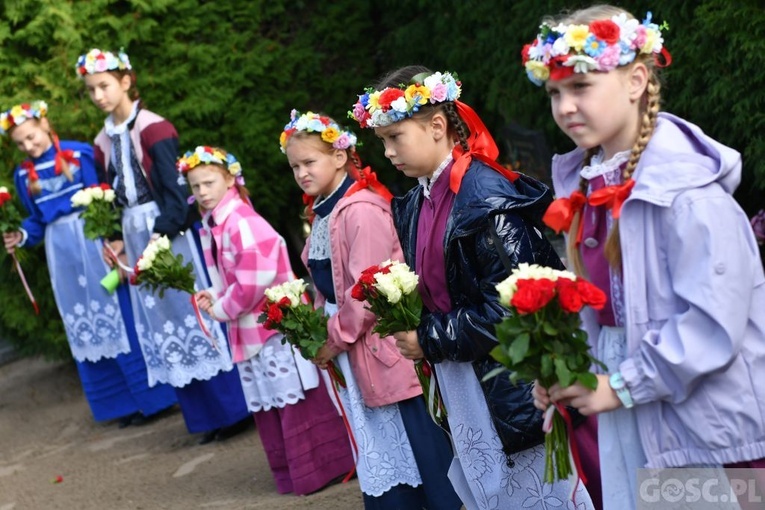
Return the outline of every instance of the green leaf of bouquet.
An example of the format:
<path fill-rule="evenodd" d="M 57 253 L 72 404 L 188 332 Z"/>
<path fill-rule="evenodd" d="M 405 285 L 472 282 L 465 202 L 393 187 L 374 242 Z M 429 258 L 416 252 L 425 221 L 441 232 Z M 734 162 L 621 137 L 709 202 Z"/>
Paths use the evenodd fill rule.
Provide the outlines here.
<path fill-rule="evenodd" d="M 505 347 L 501 345 L 497 345 L 490 351 L 490 355 L 497 361 L 506 367 L 512 366 L 512 362 L 509 356 L 507 355 Z"/>
<path fill-rule="evenodd" d="M 557 358 L 554 360 L 555 370 L 556 376 L 562 387 L 570 386 L 573 382 L 572 374 L 567 366 L 565 359 L 561 358 Z"/>
<path fill-rule="evenodd" d="M 545 334 L 552 336 L 557 336 L 559 333 L 558 329 L 553 326 L 552 323 L 546 321 L 544 322 L 543 323 L 543 330 Z"/>
<path fill-rule="evenodd" d="M 482 381 L 483 382 L 493 378 L 509 370 L 504 366 L 500 366 L 493 369 L 483 376 Z"/>
<path fill-rule="evenodd" d="M 576 380 L 586 387 L 592 390 L 597 390 L 598 380 L 596 375 L 590 372 L 583 372 L 576 375 Z"/>
<path fill-rule="evenodd" d="M 520 363 L 525 358 L 529 348 L 530 337 L 529 333 L 520 333 L 508 348 L 508 353 L 514 364 Z"/>
<path fill-rule="evenodd" d="M 540 361 L 540 370 L 542 378 L 550 378 L 553 374 L 553 365 L 552 356 L 549 354 L 542 354 Z"/>

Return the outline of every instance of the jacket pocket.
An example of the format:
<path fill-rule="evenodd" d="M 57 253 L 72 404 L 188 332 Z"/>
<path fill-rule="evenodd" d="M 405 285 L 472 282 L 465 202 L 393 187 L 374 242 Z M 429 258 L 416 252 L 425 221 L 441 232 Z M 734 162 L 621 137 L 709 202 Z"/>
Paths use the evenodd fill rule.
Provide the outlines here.
<path fill-rule="evenodd" d="M 381 338 L 377 335 L 367 336 L 364 342 L 364 346 L 367 353 L 367 357 L 371 362 L 375 360 L 388 368 L 392 367 L 402 359 L 401 355 L 390 337 Z"/>

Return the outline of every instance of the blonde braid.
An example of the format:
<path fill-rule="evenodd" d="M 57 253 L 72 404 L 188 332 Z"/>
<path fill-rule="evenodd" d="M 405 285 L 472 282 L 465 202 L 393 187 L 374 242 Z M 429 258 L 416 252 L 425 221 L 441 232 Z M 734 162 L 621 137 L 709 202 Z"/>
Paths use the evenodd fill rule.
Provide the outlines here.
<path fill-rule="evenodd" d="M 660 108 L 660 83 L 655 73 L 651 72 L 649 78 L 646 89 L 646 105 L 643 113 L 638 137 L 631 151 L 630 157 L 624 170 L 623 174 L 625 181 L 631 178 L 647 145 L 654 131 Z M 621 269 L 621 247 L 619 231 L 619 220 L 615 218 L 604 248 L 604 255 L 611 267 L 617 269 Z"/>
<path fill-rule="evenodd" d="M 586 272 L 580 251 L 576 243 L 577 235 L 582 218 L 581 211 L 574 214 L 568 233 L 566 249 L 567 258 L 570 262 L 570 267 L 577 276 L 586 277 Z M 599 148 L 591 148 L 586 150 L 583 160 L 583 166 L 589 165 L 592 159 L 597 153 Z M 588 182 L 585 178 L 580 178 L 579 185 L 579 191 L 586 196 L 588 186 Z"/>

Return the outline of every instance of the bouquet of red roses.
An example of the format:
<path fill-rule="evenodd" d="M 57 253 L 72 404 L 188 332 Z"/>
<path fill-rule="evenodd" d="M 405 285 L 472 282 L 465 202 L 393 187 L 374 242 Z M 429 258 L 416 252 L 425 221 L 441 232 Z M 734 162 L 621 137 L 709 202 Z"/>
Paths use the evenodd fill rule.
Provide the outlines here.
<path fill-rule="evenodd" d="M 420 323 L 423 303 L 417 289 L 419 278 L 405 263 L 388 260 L 379 265 L 372 266 L 364 270 L 352 290 L 352 298 L 367 303 L 367 308 L 377 317 L 373 331 L 384 337 L 400 331 L 416 330 Z M 432 382 L 433 374 L 432 368 L 427 360 L 419 359 L 414 362 L 415 370 L 422 388 L 428 411 L 435 422 L 441 424 L 446 417 L 446 410 L 436 384 Z"/>
<path fill-rule="evenodd" d="M 22 218 L 21 214 L 12 201 L 12 196 L 7 187 L 3 186 L 0 189 L 0 234 L 17 232 L 21 229 Z M 39 309 L 30 287 L 27 282 L 19 260 L 20 252 L 17 247 L 11 254 L 16 270 L 19 275 L 28 297 L 33 305 L 35 312 L 39 314 Z"/>
<path fill-rule="evenodd" d="M 581 328 L 579 313 L 585 305 L 601 310 L 607 300 L 605 294 L 591 283 L 569 272 L 536 265 L 520 264 L 507 279 L 496 286 L 501 304 L 509 308 L 512 313 L 496 325 L 496 335 L 499 343 L 490 354 L 506 368 L 490 373 L 487 378 L 509 369 L 511 380 L 539 381 L 546 389 L 556 383 L 566 387 L 577 381 L 591 389 L 597 388 L 597 378 L 589 369 L 594 364 L 605 366 L 591 355 L 586 334 Z M 555 404 L 545 413 L 545 440 L 546 458 L 545 481 L 550 483 L 579 473 L 575 444 L 569 439 L 570 421 L 565 407 Z M 573 457 L 578 471 L 572 471 L 570 452 L 572 446 Z"/>
<path fill-rule="evenodd" d="M 283 334 L 282 342 L 287 342 L 297 349 L 306 360 L 315 358 L 320 348 L 326 344 L 328 338 L 327 317 L 321 307 L 316 309 L 305 299 L 307 285 L 303 279 L 298 279 L 265 289 L 266 300 L 262 312 L 257 321 L 264 324 L 265 329 L 275 330 Z M 328 364 L 330 376 L 341 386 L 345 386 L 344 376 L 331 360 Z"/>

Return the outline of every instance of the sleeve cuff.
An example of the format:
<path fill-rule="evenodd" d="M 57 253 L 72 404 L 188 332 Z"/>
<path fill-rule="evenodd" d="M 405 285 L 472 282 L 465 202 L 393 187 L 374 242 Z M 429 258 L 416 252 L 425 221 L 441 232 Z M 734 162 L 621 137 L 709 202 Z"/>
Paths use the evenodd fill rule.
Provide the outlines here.
<path fill-rule="evenodd" d="M 221 321 L 227 322 L 232 320 L 226 313 L 223 308 L 222 302 L 223 301 L 219 299 L 213 304 L 212 311 L 215 317 Z"/>
<path fill-rule="evenodd" d="M 17 246 L 19 247 L 23 247 L 26 243 L 28 239 L 28 234 L 26 230 L 22 228 L 18 229 L 22 235 L 22 239 L 21 240 L 18 244 Z"/>
<path fill-rule="evenodd" d="M 625 382 L 625 384 L 635 404 L 640 404 L 649 402 L 655 400 L 650 384 L 646 384 L 646 378 L 641 364 L 633 358 L 629 358 L 620 364 L 619 369 Z"/>

